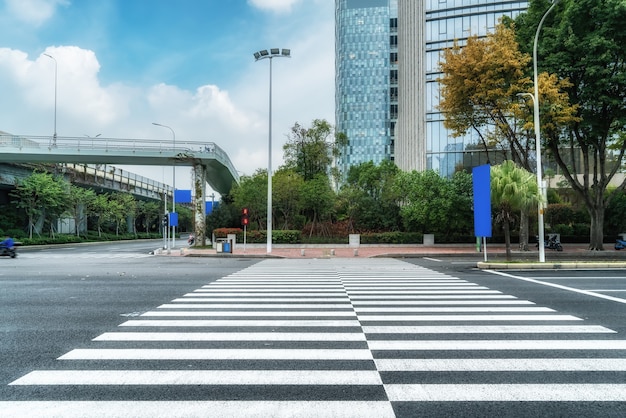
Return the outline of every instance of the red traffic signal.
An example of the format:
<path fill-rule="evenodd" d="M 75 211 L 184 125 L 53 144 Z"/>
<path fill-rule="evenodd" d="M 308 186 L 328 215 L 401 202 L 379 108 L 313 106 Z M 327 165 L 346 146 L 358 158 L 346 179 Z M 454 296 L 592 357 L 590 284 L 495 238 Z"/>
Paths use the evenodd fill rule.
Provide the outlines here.
<path fill-rule="evenodd" d="M 242 225 L 247 226 L 249 223 L 248 208 L 243 208 L 242 211 L 242 217 L 241 219 Z"/>

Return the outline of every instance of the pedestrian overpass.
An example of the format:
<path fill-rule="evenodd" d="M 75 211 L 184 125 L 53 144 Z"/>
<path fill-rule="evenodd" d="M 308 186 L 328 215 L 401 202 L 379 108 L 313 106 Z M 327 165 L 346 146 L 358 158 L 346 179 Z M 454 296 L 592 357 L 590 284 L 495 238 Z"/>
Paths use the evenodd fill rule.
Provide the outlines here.
<path fill-rule="evenodd" d="M 193 168 L 193 188 L 195 215 L 195 224 L 196 237 L 204 239 L 204 210 L 206 199 L 206 184 L 221 195 L 229 193 L 233 183 L 239 183 L 239 176 L 226 152 L 212 142 L 162 141 L 158 140 L 112 138 L 28 136 L 0 133 L 0 160 L 7 163 L 64 163 L 109 164 L 160 166 L 188 166 Z"/>

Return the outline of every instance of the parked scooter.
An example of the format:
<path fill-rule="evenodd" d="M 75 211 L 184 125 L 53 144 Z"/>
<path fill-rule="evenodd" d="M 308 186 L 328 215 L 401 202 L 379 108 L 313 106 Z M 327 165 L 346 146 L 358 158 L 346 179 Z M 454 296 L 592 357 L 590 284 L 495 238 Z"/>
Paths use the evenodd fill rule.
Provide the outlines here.
<path fill-rule="evenodd" d="M 620 250 L 626 248 L 626 241 L 621 239 L 616 239 L 615 248 L 616 250 Z"/>
<path fill-rule="evenodd" d="M 550 234 L 547 239 L 544 240 L 544 248 L 550 249 L 558 251 L 563 251 L 563 248 L 561 243 L 556 234 Z M 539 242 L 539 238 L 540 237 L 536 236 L 537 243 L 537 247 L 538 249 Z"/>

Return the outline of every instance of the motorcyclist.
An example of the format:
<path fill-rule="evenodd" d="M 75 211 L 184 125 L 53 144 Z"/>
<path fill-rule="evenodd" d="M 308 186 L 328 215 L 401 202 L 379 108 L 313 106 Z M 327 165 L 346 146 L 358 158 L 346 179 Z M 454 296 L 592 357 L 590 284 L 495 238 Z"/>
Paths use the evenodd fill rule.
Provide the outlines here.
<path fill-rule="evenodd" d="M 0 247 L 6 248 L 9 249 L 13 249 L 15 245 L 14 241 L 10 236 L 6 236 L 6 238 L 2 241 L 0 243 Z"/>

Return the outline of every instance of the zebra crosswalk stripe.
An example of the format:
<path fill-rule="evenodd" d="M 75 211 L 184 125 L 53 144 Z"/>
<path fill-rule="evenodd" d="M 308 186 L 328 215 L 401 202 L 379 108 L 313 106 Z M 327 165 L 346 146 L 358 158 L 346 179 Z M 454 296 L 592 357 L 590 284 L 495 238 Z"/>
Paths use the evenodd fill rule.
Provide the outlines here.
<path fill-rule="evenodd" d="M 102 401 L 85 401 L 71 396 L 65 401 L 49 400 L 0 402 L 0 416 L 33 416 L 96 417 L 105 409 L 108 416 L 159 417 L 202 417 L 210 410 L 213 416 L 238 417 L 258 416 L 321 417 L 393 417 L 397 401 L 405 408 L 424 403 L 449 402 L 501 402 L 626 401 L 626 386 L 620 382 L 588 383 L 563 379 L 551 383 L 553 373 L 607 373 L 626 372 L 626 359 L 620 356 L 626 348 L 626 341 L 612 338 L 615 331 L 493 289 L 397 260 L 379 259 L 327 259 L 317 260 L 265 260 L 206 285 L 120 324 L 118 330 L 97 335 L 87 347 L 76 348 L 59 357 L 56 370 L 34 370 L 10 383 L 14 387 L 73 388 L 72 393 L 86 390 L 84 397 L 100 396 Z M 112 391 L 101 398 L 101 390 L 132 386 L 143 400 L 111 399 L 122 392 Z M 184 388 L 186 400 L 176 400 L 176 388 Z M 188 396 L 189 389 L 199 387 L 202 393 Z M 467 383 L 467 375 L 477 376 L 479 382 Z M 525 383 L 515 381 L 519 373 L 527 376 Z M 494 371 L 499 375 L 497 383 L 488 379 Z M 445 372 L 446 384 L 436 379 Z M 560 352 L 571 353 L 567 358 L 558 358 Z M 208 392 L 219 399 L 203 399 Z M 159 387 L 168 391 L 150 395 Z M 280 396 L 287 387 L 290 394 Z"/>

